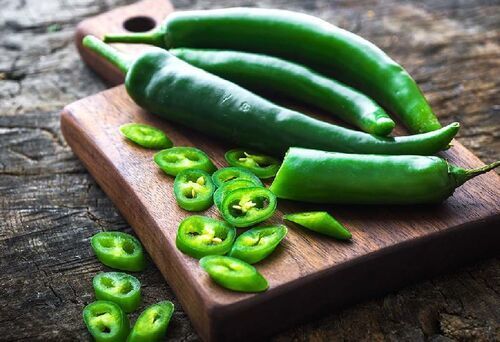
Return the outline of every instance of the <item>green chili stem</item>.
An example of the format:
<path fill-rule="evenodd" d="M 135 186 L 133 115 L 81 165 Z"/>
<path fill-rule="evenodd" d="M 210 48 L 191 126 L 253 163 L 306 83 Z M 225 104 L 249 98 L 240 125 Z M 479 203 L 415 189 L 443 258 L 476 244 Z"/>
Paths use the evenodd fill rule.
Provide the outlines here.
<path fill-rule="evenodd" d="M 466 170 L 465 169 L 457 168 L 454 172 L 457 177 L 458 186 L 463 184 L 467 181 L 479 175 L 483 174 L 492 170 L 499 166 L 500 166 L 500 161 L 497 161 L 479 168 Z"/>
<path fill-rule="evenodd" d="M 94 36 L 88 35 L 83 40 L 83 45 L 91 50 L 96 53 L 103 57 L 114 65 L 121 71 L 126 74 L 129 68 L 131 61 L 121 53 L 115 49 L 106 44 Z"/>
<path fill-rule="evenodd" d="M 147 44 L 156 46 L 164 48 L 164 44 L 163 39 L 164 34 L 158 29 L 143 33 L 114 34 L 104 35 L 104 42 L 109 43 L 122 43 L 143 44 Z"/>

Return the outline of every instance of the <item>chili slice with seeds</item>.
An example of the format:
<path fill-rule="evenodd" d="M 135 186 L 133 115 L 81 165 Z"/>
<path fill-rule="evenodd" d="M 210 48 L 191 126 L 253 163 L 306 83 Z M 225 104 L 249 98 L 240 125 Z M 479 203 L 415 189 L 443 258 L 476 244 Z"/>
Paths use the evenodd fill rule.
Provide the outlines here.
<path fill-rule="evenodd" d="M 242 167 L 249 170 L 257 176 L 262 179 L 269 178 L 275 176 L 280 166 L 280 162 L 276 159 L 267 155 L 259 154 L 241 149 L 234 149 L 225 153 L 225 158 L 229 165 L 236 167 Z"/>
<path fill-rule="evenodd" d="M 83 320 L 89 332 L 97 342 L 121 342 L 125 341 L 129 333 L 130 327 L 128 318 L 119 305 L 110 301 L 98 300 L 86 306 L 83 311 Z"/>
<path fill-rule="evenodd" d="M 236 179 L 222 184 L 222 186 L 217 189 L 214 193 L 213 198 L 214 203 L 219 210 L 220 210 L 222 201 L 225 195 L 231 191 L 241 188 L 253 187 L 257 186 L 251 181 L 246 179 Z"/>
<path fill-rule="evenodd" d="M 259 178 L 254 174 L 246 169 L 239 167 L 228 167 L 217 170 L 212 176 L 213 181 L 216 187 L 221 187 L 225 183 L 238 179 L 243 179 L 252 181 L 256 186 L 263 186 L 263 185 Z"/>
<path fill-rule="evenodd" d="M 122 134 L 127 138 L 136 144 L 143 147 L 151 149 L 165 149 L 169 148 L 173 146 L 172 142 L 164 132 L 154 127 L 148 125 L 135 123 L 123 124 L 119 129 Z"/>
<path fill-rule="evenodd" d="M 287 228 L 283 225 L 276 225 L 278 226 L 261 227 L 257 227 L 249 230 L 240 235 L 235 241 L 231 250 L 228 256 L 240 259 L 250 264 L 256 263 L 264 259 L 274 251 L 277 246 L 285 237 L 287 233 Z"/>
<path fill-rule="evenodd" d="M 174 183 L 174 192 L 177 203 L 182 208 L 189 211 L 201 211 L 210 207 L 213 202 L 213 193 L 216 190 L 210 175 L 205 171 L 197 169 L 188 169 L 180 172 L 176 177 Z"/>
<path fill-rule="evenodd" d="M 117 304 L 127 313 L 135 311 L 139 305 L 141 300 L 141 284 L 137 278 L 128 274 L 120 272 L 106 272 L 96 275 L 93 279 L 93 287 L 97 299 L 102 300 L 108 300 Z"/>
<path fill-rule="evenodd" d="M 145 341 L 150 342 L 163 341 L 165 337 L 170 320 L 174 311 L 174 306 L 172 302 L 168 301 L 162 301 L 148 307 L 141 313 L 133 327 L 128 337 L 127 342 L 143 342 Z"/>
<path fill-rule="evenodd" d="M 154 162 L 167 174 L 174 176 L 186 169 L 198 169 L 203 170 L 210 174 L 214 172 L 216 168 L 206 153 L 194 147 L 174 147 L 157 152 L 154 156 Z"/>
<path fill-rule="evenodd" d="M 142 246 L 138 240 L 131 235 L 121 232 L 101 232 L 94 235 L 91 239 L 91 246 L 98 259 L 105 265 L 114 268 L 127 271 L 141 271 L 145 268 L 146 262 Z"/>

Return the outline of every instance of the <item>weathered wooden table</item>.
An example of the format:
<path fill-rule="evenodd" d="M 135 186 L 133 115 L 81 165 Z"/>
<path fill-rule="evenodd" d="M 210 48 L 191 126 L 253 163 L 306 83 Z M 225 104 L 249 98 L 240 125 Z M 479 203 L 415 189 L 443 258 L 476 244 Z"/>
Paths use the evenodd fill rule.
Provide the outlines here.
<path fill-rule="evenodd" d="M 81 63 L 73 45 L 72 37 L 75 24 L 83 18 L 129 2 L 124 0 L 90 1 L 30 1 L 0 0 L 0 234 L 0 340 L 85 340 L 89 338 L 81 321 L 81 309 L 92 300 L 91 278 L 104 267 L 94 257 L 89 247 L 89 237 L 103 229 L 131 230 L 64 142 L 59 129 L 59 111 L 65 104 L 105 89 L 100 80 Z M 464 125 L 458 139 L 487 163 L 500 158 L 500 35 L 500 3 L 496 1 L 334 1 L 262 0 L 258 6 L 293 9 L 314 14 L 369 38 L 406 67 L 419 83 L 443 122 L 459 121 Z M 276 336 L 277 341 L 300 340 L 427 340 L 438 341 L 461 340 L 500 341 L 500 264 L 497 259 L 491 259 L 415 285 L 381 298 L 359 304 Z M 177 300 L 152 263 L 139 277 L 144 286 L 144 304 L 150 304 L 161 299 Z M 172 340 L 199 340 L 179 305 L 167 336 Z M 253 4 L 235 0 L 216 1 L 174 0 L 176 8 L 209 8 Z"/>

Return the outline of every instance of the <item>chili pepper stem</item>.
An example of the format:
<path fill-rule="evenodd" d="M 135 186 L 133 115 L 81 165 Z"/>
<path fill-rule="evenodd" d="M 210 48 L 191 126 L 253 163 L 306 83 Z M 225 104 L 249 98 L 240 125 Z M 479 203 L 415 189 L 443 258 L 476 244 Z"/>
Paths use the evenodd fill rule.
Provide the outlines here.
<path fill-rule="evenodd" d="M 463 184 L 467 181 L 479 175 L 483 174 L 492 170 L 499 166 L 500 166 L 500 161 L 497 161 L 479 168 L 473 169 L 469 169 L 469 170 L 456 167 L 453 168 L 451 172 L 455 174 L 458 185 L 458 186 Z"/>
<path fill-rule="evenodd" d="M 103 57 L 115 66 L 122 72 L 126 74 L 129 68 L 131 61 L 121 53 L 115 49 L 106 44 L 94 36 L 89 35 L 84 38 L 82 42 L 84 46 Z"/>
<path fill-rule="evenodd" d="M 146 44 L 153 45 L 158 47 L 165 48 L 165 45 L 163 39 L 164 33 L 160 29 L 156 29 L 148 32 L 140 33 L 118 34 L 113 34 L 105 35 L 103 40 L 107 43 L 121 43 L 142 44 Z"/>

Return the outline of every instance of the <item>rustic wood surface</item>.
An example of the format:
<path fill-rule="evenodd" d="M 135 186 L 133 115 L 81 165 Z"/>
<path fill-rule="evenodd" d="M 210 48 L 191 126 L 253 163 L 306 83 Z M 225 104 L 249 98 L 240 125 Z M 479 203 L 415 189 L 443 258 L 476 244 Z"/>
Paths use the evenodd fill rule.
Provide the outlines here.
<path fill-rule="evenodd" d="M 67 2 L 1 1 L 0 24 L 3 39 L 0 43 L 0 144 L 1 238 L 0 279 L 0 339 L 88 340 L 80 320 L 81 309 L 92 297 L 90 282 L 93 275 L 104 268 L 93 257 L 88 246 L 89 236 L 103 229 L 129 229 L 109 200 L 98 187 L 66 145 L 60 133 L 58 112 L 65 104 L 103 89 L 103 85 L 79 60 L 72 43 L 74 24 L 84 18 L 125 3 L 117 0 L 95 5 L 92 1 Z M 500 5 L 493 2 L 391 2 L 331 2 L 319 1 L 259 1 L 259 5 L 303 10 L 317 15 L 368 37 L 406 66 L 419 82 L 444 123 L 458 120 L 464 124 L 459 140 L 487 162 L 500 158 L 499 125 L 499 39 Z M 500 336 L 499 264 L 496 258 L 409 287 L 380 299 L 369 301 L 275 336 L 276 341 L 299 340 L 498 340 Z M 151 303 L 160 298 L 169 298 L 178 304 L 157 270 L 151 265 L 140 277 L 145 287 L 145 303 Z M 175 312 L 169 335 L 172 340 L 198 340 L 183 310 Z M 252 4 L 231 1 L 174 1 L 176 8 L 202 8 Z"/>

